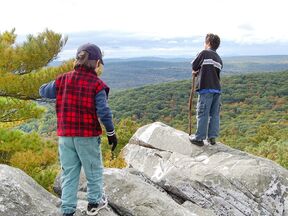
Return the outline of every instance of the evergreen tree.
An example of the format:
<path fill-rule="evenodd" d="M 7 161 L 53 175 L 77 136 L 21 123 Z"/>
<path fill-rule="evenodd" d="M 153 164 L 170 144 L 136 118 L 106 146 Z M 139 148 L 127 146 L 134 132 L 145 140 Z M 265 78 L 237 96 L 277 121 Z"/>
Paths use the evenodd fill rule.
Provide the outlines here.
<path fill-rule="evenodd" d="M 60 67 L 47 67 L 48 64 L 55 59 L 66 43 L 68 38 L 47 29 L 43 32 L 36 35 L 28 35 L 26 39 L 23 43 L 16 43 L 17 36 L 15 33 L 15 28 L 10 31 L 0 32 L 0 127 L 10 122 L 16 123 L 25 121 L 31 118 L 38 118 L 44 110 L 36 106 L 35 101 L 39 98 L 38 89 L 44 83 L 54 79 L 60 74 L 68 71 L 72 69 L 72 61 L 65 62 Z"/>

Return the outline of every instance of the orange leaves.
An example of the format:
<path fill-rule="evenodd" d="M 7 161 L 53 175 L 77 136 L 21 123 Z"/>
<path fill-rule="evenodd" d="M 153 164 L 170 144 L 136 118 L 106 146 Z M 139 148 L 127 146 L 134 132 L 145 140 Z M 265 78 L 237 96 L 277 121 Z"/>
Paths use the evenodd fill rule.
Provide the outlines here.
<path fill-rule="evenodd" d="M 122 153 L 121 153 L 117 156 L 113 157 L 112 153 L 110 151 L 106 151 L 104 154 L 103 160 L 104 164 L 104 167 L 109 168 L 123 168 L 127 166 L 127 165 L 123 157 Z"/>
<path fill-rule="evenodd" d="M 34 175 L 34 172 L 39 172 L 44 169 L 53 164 L 57 161 L 58 156 L 57 154 L 57 150 L 49 149 L 45 149 L 41 152 L 37 152 L 30 150 L 23 152 L 18 152 L 13 155 L 10 160 L 11 165 L 19 168 L 25 172 L 30 175 Z"/>

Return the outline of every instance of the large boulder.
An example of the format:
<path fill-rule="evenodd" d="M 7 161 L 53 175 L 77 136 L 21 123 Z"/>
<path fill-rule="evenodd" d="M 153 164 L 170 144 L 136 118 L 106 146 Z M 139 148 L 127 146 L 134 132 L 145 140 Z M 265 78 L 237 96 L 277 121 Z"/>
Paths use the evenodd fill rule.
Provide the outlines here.
<path fill-rule="evenodd" d="M 183 216 L 188 215 L 195 216 L 199 214 L 193 214 L 193 211 L 189 211 L 189 207 L 185 207 L 178 203 L 164 190 L 160 187 L 156 185 L 139 172 L 134 169 L 104 169 L 104 189 L 109 202 L 110 213 L 113 210 L 120 215 L 131 216 L 135 215 L 144 216 L 151 216 L 168 215 Z M 87 203 L 86 199 L 87 185 L 84 172 L 82 170 L 79 185 L 78 199 L 80 203 Z M 54 190 L 57 191 L 61 190 L 59 177 L 59 175 L 54 184 Z M 107 215 L 107 212 L 100 211 L 100 215 Z"/>
<path fill-rule="evenodd" d="M 60 203 L 59 199 L 51 194 L 43 188 L 36 183 L 32 178 L 19 169 L 0 164 L 0 216 L 37 216 L 41 215 L 50 216 L 55 216 L 59 215 L 58 207 Z"/>
<path fill-rule="evenodd" d="M 25 173 L 19 169 L 15 168 L 2 164 L 0 164 L 0 216 L 61 216 L 60 210 L 61 200 L 53 195 L 47 191 L 36 182 L 29 176 Z M 87 216 L 86 211 L 87 206 L 88 202 L 83 198 L 81 199 L 81 192 L 79 194 L 80 198 L 78 202 L 77 210 L 75 216 Z M 100 211 L 99 216 L 118 216 L 109 208 Z M 84 176 L 80 176 L 83 183 L 84 181 Z M 56 181 L 59 186 L 59 176 Z M 58 193 L 62 189 L 58 188 Z M 84 197 L 86 194 L 82 196 Z"/>
<path fill-rule="evenodd" d="M 109 202 L 117 209 L 120 214 L 131 215 L 147 216 L 172 215 L 178 216 L 193 215 L 190 211 L 176 202 L 162 188 L 156 186 L 142 175 L 141 173 L 135 172 L 135 170 L 127 169 L 124 170 L 116 169 L 105 170 L 105 190 L 109 198 Z"/>
<path fill-rule="evenodd" d="M 191 145 L 188 139 L 188 134 L 177 130 L 161 123 L 157 122 L 141 128 L 136 132 L 124 149 L 124 156 L 127 164 L 145 175 L 160 187 L 169 193 L 185 201 L 197 206 L 199 214 L 204 214 L 204 210 L 208 210 L 213 212 L 217 215 L 274 215 L 288 215 L 288 171 L 275 163 L 269 160 L 257 157 L 228 147 L 219 143 L 213 146 L 207 144 L 203 147 Z M 189 208 L 188 203 L 185 207 Z"/>

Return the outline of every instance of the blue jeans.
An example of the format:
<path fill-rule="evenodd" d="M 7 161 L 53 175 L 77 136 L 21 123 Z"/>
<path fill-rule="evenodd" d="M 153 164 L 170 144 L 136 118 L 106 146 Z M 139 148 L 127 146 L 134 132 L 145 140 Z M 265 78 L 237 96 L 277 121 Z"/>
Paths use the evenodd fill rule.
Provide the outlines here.
<path fill-rule="evenodd" d="M 203 140 L 207 138 L 209 139 L 211 138 L 215 138 L 219 136 L 220 118 L 220 102 L 221 98 L 219 93 L 206 93 L 204 94 L 199 94 L 197 104 L 197 129 L 195 135 L 195 139 L 198 140 Z"/>
<path fill-rule="evenodd" d="M 62 199 L 61 209 L 62 213 L 72 213 L 76 211 L 77 203 L 77 196 L 81 167 L 82 165 L 86 176 L 87 182 L 87 199 L 89 203 L 97 203 L 101 200 L 103 191 L 103 172 L 102 155 L 100 146 L 101 142 L 101 137 L 59 137 L 59 152 L 62 171 L 61 180 L 61 186 L 62 192 L 61 201 Z"/>

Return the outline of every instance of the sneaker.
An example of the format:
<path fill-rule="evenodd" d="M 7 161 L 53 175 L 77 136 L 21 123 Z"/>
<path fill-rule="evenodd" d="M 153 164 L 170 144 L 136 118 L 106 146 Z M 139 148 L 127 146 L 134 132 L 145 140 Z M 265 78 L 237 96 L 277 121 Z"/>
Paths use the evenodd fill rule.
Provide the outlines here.
<path fill-rule="evenodd" d="M 203 140 L 197 140 L 194 138 L 189 137 L 189 139 L 191 143 L 196 145 L 199 146 L 204 146 L 204 144 Z"/>
<path fill-rule="evenodd" d="M 207 140 L 209 144 L 214 145 L 216 144 L 216 142 L 215 138 L 210 138 Z"/>
<path fill-rule="evenodd" d="M 100 210 L 107 207 L 108 203 L 108 201 L 106 197 L 104 196 L 102 196 L 102 200 L 98 203 L 92 204 L 94 203 L 88 203 L 87 210 L 87 215 L 92 216 L 93 216 L 97 215 Z"/>

